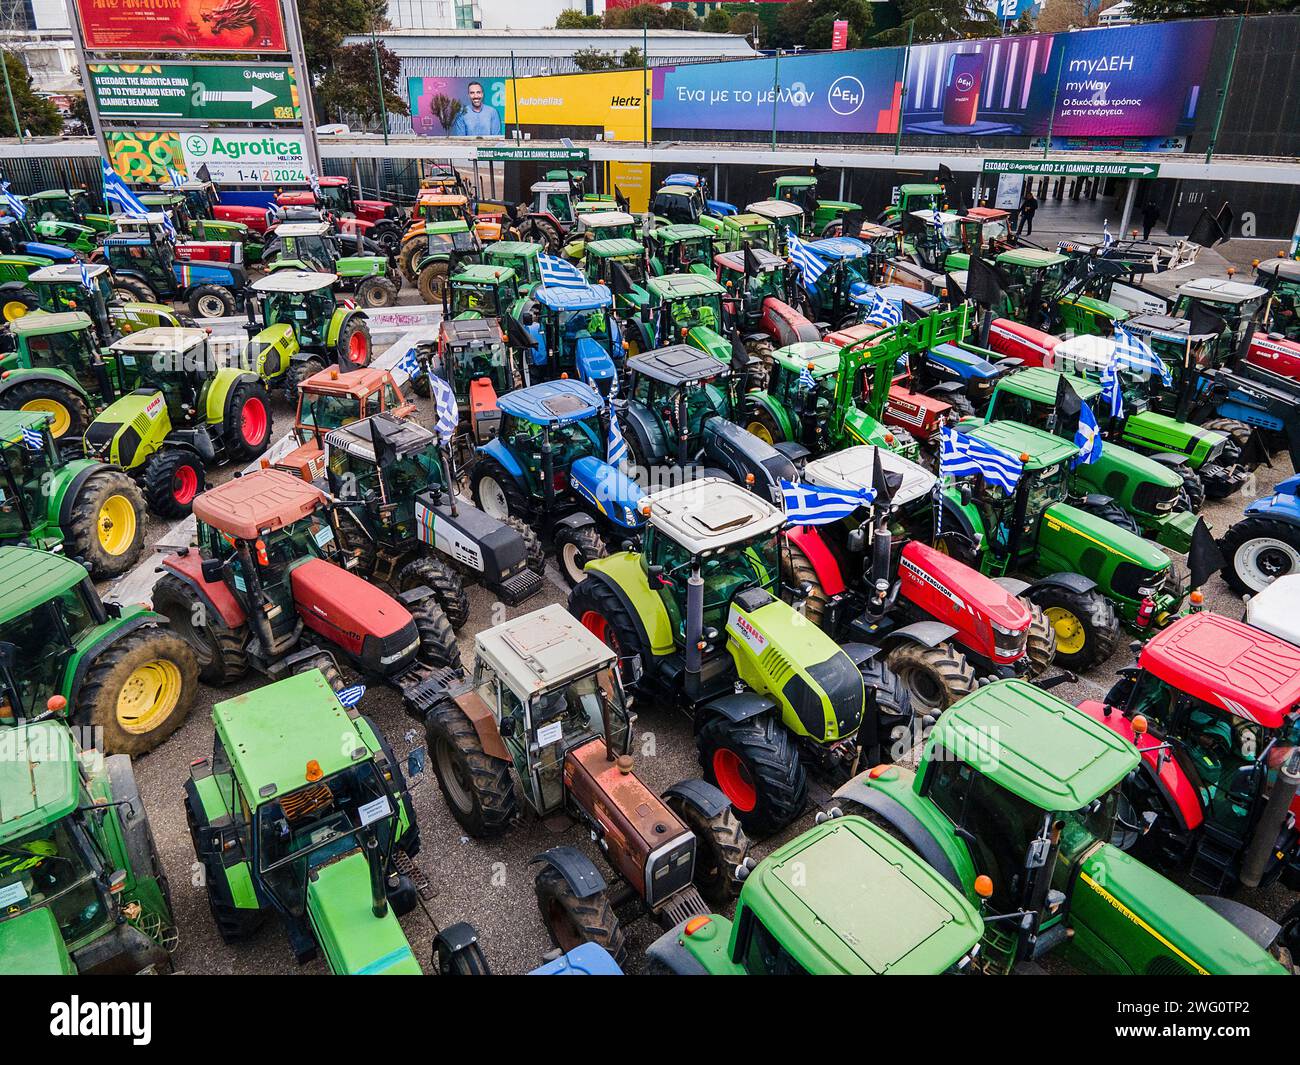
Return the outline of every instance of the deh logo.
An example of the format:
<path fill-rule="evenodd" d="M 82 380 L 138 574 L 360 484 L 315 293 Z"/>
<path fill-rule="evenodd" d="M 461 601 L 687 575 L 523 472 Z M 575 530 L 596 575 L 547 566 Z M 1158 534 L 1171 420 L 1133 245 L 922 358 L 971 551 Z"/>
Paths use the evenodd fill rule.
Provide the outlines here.
<path fill-rule="evenodd" d="M 93 1037 L 130 1037 L 134 1045 L 148 1045 L 151 1041 L 151 1002 L 83 1002 L 74 994 L 69 1002 L 56 1002 L 51 1005 L 50 1032 L 52 1036 Z"/>

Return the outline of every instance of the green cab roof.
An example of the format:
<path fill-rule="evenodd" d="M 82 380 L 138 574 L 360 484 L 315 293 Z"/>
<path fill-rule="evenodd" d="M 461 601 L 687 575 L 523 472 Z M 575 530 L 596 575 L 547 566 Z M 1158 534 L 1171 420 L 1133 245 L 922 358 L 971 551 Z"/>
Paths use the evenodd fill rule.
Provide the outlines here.
<path fill-rule="evenodd" d="M 900 185 L 900 196 L 913 195 L 919 195 L 942 194 L 945 192 L 944 186 L 938 184 L 920 183 L 908 183 Z"/>
<path fill-rule="evenodd" d="M 727 223 L 732 226 L 744 229 L 757 228 L 771 228 L 775 225 L 769 218 L 750 212 L 743 212 L 726 218 Z"/>
<path fill-rule="evenodd" d="M 79 311 L 49 313 L 41 311 L 34 311 L 16 319 L 9 323 L 10 330 L 17 336 L 41 336 L 53 334 L 76 332 L 90 327 L 93 323 L 88 315 Z"/>
<path fill-rule="evenodd" d="M 459 268 L 452 279 L 458 281 L 468 281 L 493 284 L 512 280 L 516 277 L 513 268 L 505 265 L 483 263 L 481 264 L 466 264 Z"/>
<path fill-rule="evenodd" d="M 60 554 L 24 547 L 0 547 L 0 625 L 21 616 L 43 603 L 77 585 L 87 578 L 87 572 L 83 566 Z"/>
<path fill-rule="evenodd" d="M 12 411 L 0 410 L 0 446 L 10 446 L 21 442 L 23 430 L 34 428 L 44 430 L 53 420 L 52 413 L 40 411 Z"/>
<path fill-rule="evenodd" d="M 962 760 L 997 785 L 1043 811 L 1054 812 L 1078 811 L 1122 781 L 1139 763 L 1137 748 L 1101 723 L 1053 695 L 1021 680 L 1004 680 L 986 686 L 954 703 L 937 721 L 926 750 L 927 761 L 938 746 Z"/>
<path fill-rule="evenodd" d="M 840 346 L 822 341 L 803 341 L 780 348 L 772 353 L 773 359 L 784 368 L 796 372 L 802 372 L 811 362 L 814 379 L 837 373 L 840 363 Z"/>
<path fill-rule="evenodd" d="M 636 255 L 640 256 L 643 251 L 643 246 L 639 241 L 629 238 L 606 238 L 588 242 L 586 246 L 586 253 L 601 258 L 611 258 Z"/>
<path fill-rule="evenodd" d="M 726 290 L 713 279 L 700 274 L 668 274 L 650 279 L 647 284 L 652 293 L 666 299 L 679 298 L 700 295 L 725 294 Z"/>
<path fill-rule="evenodd" d="M 0 748 L 5 754 L 0 760 L 0 845 L 70 815 L 77 808 L 79 797 L 79 763 L 71 732 L 62 721 L 46 720 L 5 727 L 0 734 Z"/>
<path fill-rule="evenodd" d="M 776 187 L 808 187 L 815 186 L 818 180 L 816 177 L 809 175 L 781 175 L 776 178 L 774 183 Z"/>
<path fill-rule="evenodd" d="M 1000 421 L 981 425 L 970 430 L 970 435 L 1017 457 L 1023 454 L 1030 456 L 1024 468 L 1031 472 L 1049 467 L 1072 458 L 1078 453 L 1078 448 L 1073 442 L 1036 428 L 1012 421 Z"/>
<path fill-rule="evenodd" d="M 1025 397 L 1036 403 L 1051 405 L 1055 403 L 1060 380 L 1067 375 L 1057 371 L 1039 367 L 1030 367 L 1013 372 L 998 383 L 998 389 L 1008 391 Z M 1101 390 L 1100 385 L 1086 378 L 1069 375 L 1068 380 L 1075 391 L 1083 401 L 1092 404 Z"/>
<path fill-rule="evenodd" d="M 1069 256 L 1041 249 L 1025 248 L 1020 248 L 1001 253 L 996 258 L 996 263 L 1037 268 L 1049 266 L 1068 261 Z"/>
<path fill-rule="evenodd" d="M 714 233 L 707 228 L 691 223 L 675 223 L 652 231 L 651 236 L 665 243 L 671 243 L 695 239 L 714 239 Z"/>
<path fill-rule="evenodd" d="M 540 245 L 532 242 L 512 241 L 499 241 L 488 245 L 484 250 L 484 254 L 490 258 L 512 259 L 517 258 L 534 258 L 540 254 L 542 250 Z"/>

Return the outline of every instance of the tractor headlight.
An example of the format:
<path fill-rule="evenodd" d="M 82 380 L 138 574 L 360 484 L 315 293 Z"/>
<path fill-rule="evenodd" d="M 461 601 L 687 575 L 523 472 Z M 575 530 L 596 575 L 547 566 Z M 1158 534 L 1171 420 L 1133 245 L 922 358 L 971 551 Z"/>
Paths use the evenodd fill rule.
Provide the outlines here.
<path fill-rule="evenodd" d="M 380 657 L 380 663 L 383 667 L 399 661 L 416 651 L 419 646 L 418 638 L 391 655 Z"/>
<path fill-rule="evenodd" d="M 1218 460 L 1223 453 L 1227 442 L 1226 438 L 1211 446 L 1210 450 L 1206 458 L 1205 462 L 1214 462 Z"/>

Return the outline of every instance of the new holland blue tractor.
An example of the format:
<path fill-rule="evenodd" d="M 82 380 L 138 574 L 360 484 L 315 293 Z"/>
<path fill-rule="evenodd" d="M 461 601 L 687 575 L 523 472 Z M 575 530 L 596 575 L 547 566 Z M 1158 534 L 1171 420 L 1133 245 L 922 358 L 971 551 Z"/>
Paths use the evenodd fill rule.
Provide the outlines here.
<path fill-rule="evenodd" d="M 1229 528 L 1219 544 L 1226 564 L 1221 575 L 1237 593 L 1254 595 L 1280 577 L 1300 573 L 1300 474 L 1294 474 L 1275 485 L 1271 496 L 1257 499 L 1246 506 L 1243 517 Z"/>
<path fill-rule="evenodd" d="M 566 374 L 592 386 L 605 397 L 615 385 L 623 358 L 621 333 L 614 311 L 611 290 L 603 285 L 587 285 L 582 287 L 563 287 L 541 286 L 534 291 L 534 313 L 538 315 L 546 347 L 548 376 L 557 377 Z"/>

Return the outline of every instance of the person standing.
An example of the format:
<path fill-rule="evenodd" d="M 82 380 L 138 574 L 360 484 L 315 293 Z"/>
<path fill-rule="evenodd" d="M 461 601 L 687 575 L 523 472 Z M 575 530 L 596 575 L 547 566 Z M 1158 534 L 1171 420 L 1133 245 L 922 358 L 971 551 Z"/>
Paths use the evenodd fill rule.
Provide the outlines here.
<path fill-rule="evenodd" d="M 548 360 L 544 334 L 542 326 L 534 320 L 533 312 L 525 311 L 521 317 L 521 323 L 525 332 L 532 340 L 531 363 L 535 372 L 530 375 L 530 379 L 535 383 L 545 378 L 545 369 Z"/>
<path fill-rule="evenodd" d="M 1038 207 L 1038 202 L 1031 188 L 1027 193 L 1020 209 L 1020 226 L 1016 235 L 1031 235 L 1034 216 Z"/>
<path fill-rule="evenodd" d="M 1141 210 L 1141 214 L 1143 225 L 1143 240 L 1149 240 L 1151 232 L 1154 226 L 1160 219 L 1160 208 L 1153 200 L 1148 199 L 1144 204 Z"/>

